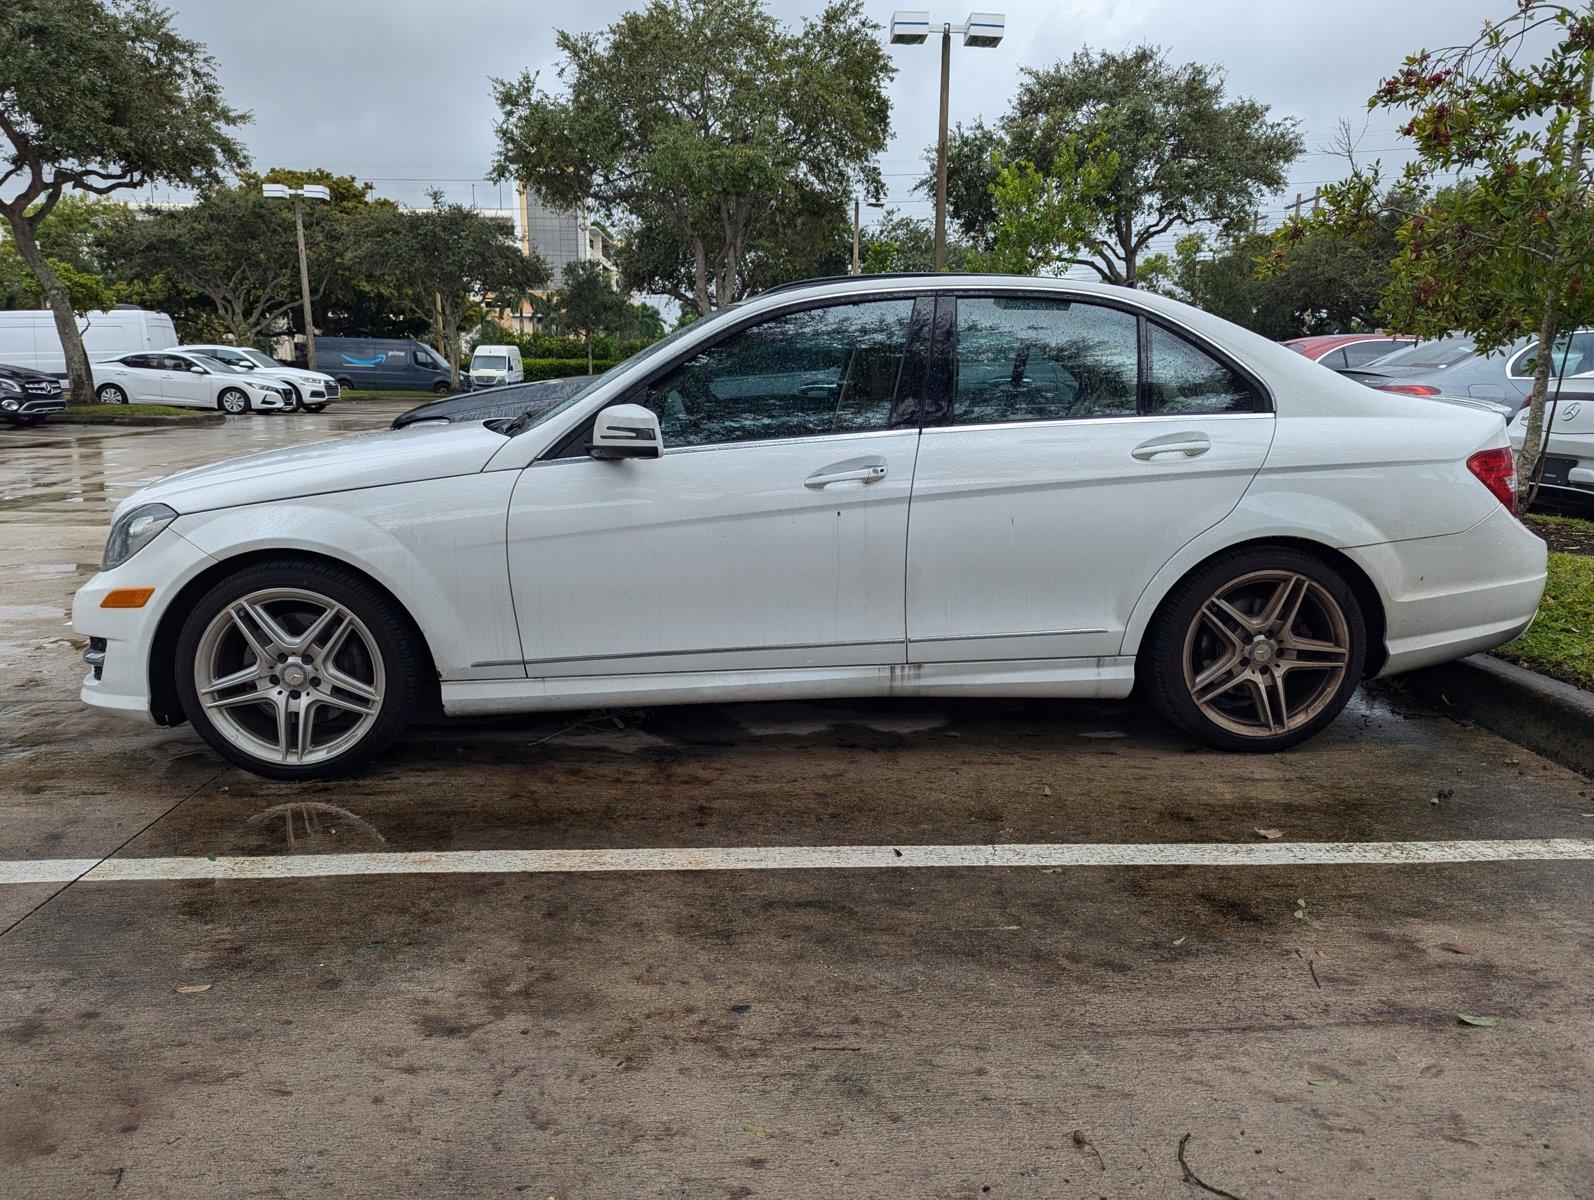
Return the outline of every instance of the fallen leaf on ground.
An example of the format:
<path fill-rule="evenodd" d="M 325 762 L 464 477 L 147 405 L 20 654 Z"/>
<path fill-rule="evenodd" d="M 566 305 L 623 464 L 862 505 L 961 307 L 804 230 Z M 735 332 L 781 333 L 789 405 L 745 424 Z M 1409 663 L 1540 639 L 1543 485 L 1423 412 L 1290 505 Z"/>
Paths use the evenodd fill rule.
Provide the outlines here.
<path fill-rule="evenodd" d="M 1470 1026 L 1485 1027 L 1493 1027 L 1499 1025 L 1501 1019 L 1495 1016 L 1477 1015 L 1462 1013 L 1455 1014 L 1459 1022 Z"/>
<path fill-rule="evenodd" d="M 760 1126 L 752 1124 L 748 1124 L 744 1125 L 744 1131 L 754 1136 L 767 1139 L 773 1136 L 768 1130 Z"/>
<path fill-rule="evenodd" d="M 176 993 L 181 994 L 189 994 L 200 993 L 208 990 L 213 986 L 210 982 L 201 984 L 181 985 L 175 988 Z"/>
<path fill-rule="evenodd" d="M 1041 873 L 1052 874 L 1063 874 L 1064 868 L 1060 867 L 1041 868 Z"/>
<path fill-rule="evenodd" d="M 1459 955 L 1471 955 L 1476 952 L 1472 949 L 1453 942 L 1446 942 L 1439 945 L 1440 948 Z"/>
<path fill-rule="evenodd" d="M 1341 1081 L 1331 1077 L 1322 1077 L 1320 1078 L 1308 1078 L 1306 1081 L 1308 1085 L 1316 1087 L 1325 1088 L 1337 1087 Z"/>
<path fill-rule="evenodd" d="M 1052 796 L 1052 791 L 1049 786 L 1043 786 L 1041 790 L 1041 796 Z"/>
<path fill-rule="evenodd" d="M 1174 941 L 1172 945 L 1176 947 L 1184 944 L 1187 939 L 1187 934 L 1186 936 L 1182 936 Z"/>
<path fill-rule="evenodd" d="M 1279 839 L 1283 837 L 1283 831 L 1276 828 L 1259 828 L 1254 828 L 1254 833 L 1263 838 L 1271 840 Z"/>

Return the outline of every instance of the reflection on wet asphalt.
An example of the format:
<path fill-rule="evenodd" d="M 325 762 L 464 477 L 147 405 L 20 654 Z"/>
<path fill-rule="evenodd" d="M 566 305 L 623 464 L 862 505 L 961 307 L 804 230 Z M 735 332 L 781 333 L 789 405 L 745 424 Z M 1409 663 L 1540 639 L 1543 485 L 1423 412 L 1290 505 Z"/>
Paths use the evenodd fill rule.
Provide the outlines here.
<path fill-rule="evenodd" d="M 1242 1197 L 1577 1197 L 1594 1191 L 1594 1145 L 1589 1134 L 1591 866 L 1581 862 L 1409 867 L 953 869 L 404 877 L 0 887 L 0 977 L 0 1195 L 681 1196 L 1174 1196 L 1203 1194 L 1183 1181 L 1177 1147 L 1204 1181 Z M 1510 744 L 1373 689 L 1318 741 L 1282 756 L 1226 756 L 1195 747 L 1138 705 L 911 701 L 669 708 L 419 726 L 374 772 L 344 783 L 274 784 L 223 767 L 187 729 L 157 730 L 94 715 L 75 700 L 80 667 L 65 619 L 72 588 L 95 568 L 110 506 L 141 479 L 230 454 L 336 433 L 327 418 L 263 418 L 213 429 L 80 437 L 49 428 L 0 463 L 0 859 L 143 857 L 545 848 L 1168 842 L 1349 841 L 1591 837 L 1594 785 Z M 1500 1017 L 1492 1029 L 1461 1025 L 1457 1012 Z"/>

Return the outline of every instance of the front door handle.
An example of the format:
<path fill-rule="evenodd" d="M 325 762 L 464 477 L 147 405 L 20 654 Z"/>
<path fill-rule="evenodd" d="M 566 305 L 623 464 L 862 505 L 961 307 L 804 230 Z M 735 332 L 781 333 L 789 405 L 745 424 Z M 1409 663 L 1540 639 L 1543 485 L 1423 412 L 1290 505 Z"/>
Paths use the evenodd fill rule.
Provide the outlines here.
<path fill-rule="evenodd" d="M 1132 455 L 1136 460 L 1149 461 L 1158 456 L 1179 453 L 1191 458 L 1206 453 L 1211 447 L 1210 439 L 1202 433 L 1181 432 L 1161 436 L 1142 443 L 1132 450 Z"/>
<path fill-rule="evenodd" d="M 820 490 L 831 484 L 848 481 L 859 481 L 866 485 L 887 477 L 888 469 L 884 459 L 869 458 L 849 460 L 828 465 L 810 475 L 804 482 L 804 486 L 813 490 Z"/>

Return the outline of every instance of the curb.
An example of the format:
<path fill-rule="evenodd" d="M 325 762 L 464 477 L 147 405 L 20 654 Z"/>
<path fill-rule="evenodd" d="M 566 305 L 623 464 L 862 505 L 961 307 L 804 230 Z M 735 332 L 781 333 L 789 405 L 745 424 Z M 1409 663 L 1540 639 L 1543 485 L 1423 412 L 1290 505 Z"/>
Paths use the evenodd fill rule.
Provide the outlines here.
<path fill-rule="evenodd" d="M 74 419 L 71 414 L 52 414 L 46 418 L 44 425 L 70 425 L 81 427 L 121 426 L 126 427 L 164 427 L 207 426 L 224 424 L 226 418 L 221 413 L 196 413 L 177 416 L 143 415 L 109 416 L 90 420 Z"/>
<path fill-rule="evenodd" d="M 1490 656 L 1474 655 L 1467 658 L 1395 677 L 1390 682 L 1416 699 L 1470 721 L 1576 771 L 1594 777 L 1594 694 Z"/>

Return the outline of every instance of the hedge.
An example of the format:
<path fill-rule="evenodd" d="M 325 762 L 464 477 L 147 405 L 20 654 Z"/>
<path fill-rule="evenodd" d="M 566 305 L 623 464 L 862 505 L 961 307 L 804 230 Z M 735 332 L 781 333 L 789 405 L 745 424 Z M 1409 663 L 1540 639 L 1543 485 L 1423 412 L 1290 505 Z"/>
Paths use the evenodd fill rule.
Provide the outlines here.
<path fill-rule="evenodd" d="M 524 377 L 526 381 L 553 379 L 589 374 L 587 359 L 583 358 L 527 358 L 523 360 Z M 600 373 L 615 365 L 615 360 L 595 359 L 590 373 Z"/>

